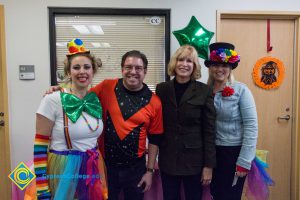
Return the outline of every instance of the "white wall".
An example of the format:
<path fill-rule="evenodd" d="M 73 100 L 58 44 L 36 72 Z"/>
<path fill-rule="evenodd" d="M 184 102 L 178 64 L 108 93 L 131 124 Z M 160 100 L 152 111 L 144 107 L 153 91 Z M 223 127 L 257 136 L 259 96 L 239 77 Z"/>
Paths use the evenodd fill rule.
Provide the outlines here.
<path fill-rule="evenodd" d="M 216 24 L 216 10 L 259 10 L 282 11 L 300 11 L 300 1 L 294 0 L 228 0 L 224 1 L 220 0 L 212 0 L 208 1 L 200 0 L 99 0 L 6 0 L 0 0 L 0 4 L 5 6 L 7 66 L 9 104 L 11 155 L 12 165 L 13 169 L 19 162 L 28 160 L 32 158 L 33 142 L 35 127 L 35 113 L 44 92 L 50 85 L 49 37 L 48 22 L 48 7 L 98 7 L 121 8 L 171 8 L 171 31 L 177 30 L 181 29 L 187 25 L 192 15 L 196 17 L 201 24 L 209 30 L 215 32 Z M 20 64 L 31 64 L 35 65 L 36 75 L 36 79 L 32 81 L 21 81 L 18 77 L 18 70 Z M 179 45 L 175 37 L 171 35 L 171 53 L 175 52 Z M 203 67 L 203 76 L 202 81 L 206 81 L 207 77 L 207 70 Z"/>

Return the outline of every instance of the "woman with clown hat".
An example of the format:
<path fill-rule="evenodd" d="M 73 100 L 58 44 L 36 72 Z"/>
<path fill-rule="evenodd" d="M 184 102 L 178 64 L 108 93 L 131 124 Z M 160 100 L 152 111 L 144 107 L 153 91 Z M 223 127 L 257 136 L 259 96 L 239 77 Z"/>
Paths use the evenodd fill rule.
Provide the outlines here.
<path fill-rule="evenodd" d="M 211 192 L 214 200 L 240 200 L 246 176 L 250 169 L 252 162 L 255 157 L 258 129 L 256 108 L 253 96 L 248 88 L 245 84 L 233 80 L 232 70 L 237 67 L 240 57 L 232 44 L 219 42 L 220 43 L 214 43 L 209 46 L 210 50 L 209 60 L 205 60 L 205 64 L 209 69 L 209 77 L 208 84 L 213 87 L 214 99 L 214 103 L 217 115 L 216 120 L 216 150 L 217 166 L 214 170 L 211 186 Z"/>
<path fill-rule="evenodd" d="M 68 43 L 68 48 L 69 52 L 65 61 L 64 71 L 70 87 L 62 89 L 46 96 L 42 100 L 36 115 L 36 131 L 34 145 L 34 168 L 36 176 L 36 186 L 34 190 L 32 186 L 26 193 L 25 199 L 56 199 L 60 200 L 77 199 L 81 200 L 90 199 L 107 199 L 107 192 L 103 161 L 97 146 L 97 139 L 101 134 L 103 129 L 102 114 L 102 108 L 97 96 L 92 92 L 88 92 L 88 88 L 92 81 L 93 77 L 97 70 L 102 65 L 101 60 L 96 58 L 90 54 L 90 51 L 86 50 L 81 39 L 74 39 Z M 35 191 L 33 195 L 31 191 Z"/>

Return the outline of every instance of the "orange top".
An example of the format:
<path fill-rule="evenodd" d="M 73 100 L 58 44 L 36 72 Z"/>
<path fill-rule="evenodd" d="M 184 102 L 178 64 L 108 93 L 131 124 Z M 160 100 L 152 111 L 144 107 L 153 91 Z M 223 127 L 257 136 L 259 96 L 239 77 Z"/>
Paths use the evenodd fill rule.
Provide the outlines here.
<path fill-rule="evenodd" d="M 117 79 L 113 80 L 105 80 L 90 90 L 95 92 L 99 98 L 103 109 L 104 131 L 104 144 L 104 154 L 106 159 L 113 164 L 127 164 L 133 160 L 141 157 L 145 154 L 146 146 L 146 139 L 148 134 L 162 134 L 163 130 L 162 109 L 161 102 L 158 96 L 151 92 L 145 84 L 141 91 L 135 92 L 129 91 L 122 85 L 122 79 Z"/>

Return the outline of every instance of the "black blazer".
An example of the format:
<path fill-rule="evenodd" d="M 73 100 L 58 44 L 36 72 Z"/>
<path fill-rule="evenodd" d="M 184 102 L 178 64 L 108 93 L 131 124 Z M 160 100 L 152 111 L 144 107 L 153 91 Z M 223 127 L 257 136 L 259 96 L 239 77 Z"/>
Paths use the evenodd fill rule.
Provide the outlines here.
<path fill-rule="evenodd" d="M 174 80 L 158 84 L 156 88 L 156 94 L 160 97 L 163 108 L 163 113 L 164 131 L 163 138 L 160 145 L 159 152 L 159 166 L 162 171 L 171 175 L 195 175 L 201 173 L 203 167 L 215 167 L 216 162 L 215 157 L 215 119 L 216 115 L 213 101 L 212 90 L 205 84 L 195 81 L 191 81 L 191 82 L 183 95 L 178 106 L 177 107 L 174 85 Z"/>

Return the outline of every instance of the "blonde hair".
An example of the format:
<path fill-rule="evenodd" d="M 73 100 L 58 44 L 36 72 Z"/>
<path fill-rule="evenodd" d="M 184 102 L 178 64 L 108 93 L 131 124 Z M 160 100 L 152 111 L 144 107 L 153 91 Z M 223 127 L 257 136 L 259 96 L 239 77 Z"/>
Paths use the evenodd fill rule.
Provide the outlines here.
<path fill-rule="evenodd" d="M 194 80 L 201 78 L 201 67 L 198 58 L 198 54 L 196 50 L 193 46 L 188 45 L 184 45 L 179 48 L 176 51 L 171 58 L 169 63 L 168 66 L 168 75 L 171 76 L 176 76 L 175 70 L 177 61 L 178 59 L 186 57 L 191 57 L 192 61 L 193 61 L 194 65 L 193 71 L 191 75 L 191 79 Z"/>
<path fill-rule="evenodd" d="M 100 58 L 97 58 L 93 55 L 89 53 L 78 53 L 67 57 L 64 61 L 64 76 L 65 74 L 63 81 L 62 79 L 62 84 L 66 86 L 71 83 L 71 80 L 69 76 L 68 75 L 70 74 L 71 70 L 71 64 L 73 59 L 79 56 L 83 56 L 86 57 L 91 60 L 92 65 L 93 69 L 93 74 L 97 74 L 96 73 L 98 70 L 98 68 L 102 67 L 102 62 Z"/>
<path fill-rule="evenodd" d="M 71 63 L 74 58 L 79 56 L 83 56 L 89 58 L 91 62 L 93 70 L 93 74 L 95 74 L 100 67 L 102 66 L 102 62 L 100 58 L 96 58 L 95 56 L 90 54 L 91 53 L 79 53 L 67 57 L 64 61 L 64 73 L 65 77 L 64 82 L 68 82 L 71 80 L 68 80 L 68 75 L 70 74 L 71 68 Z"/>

